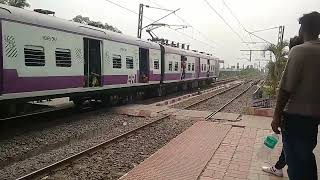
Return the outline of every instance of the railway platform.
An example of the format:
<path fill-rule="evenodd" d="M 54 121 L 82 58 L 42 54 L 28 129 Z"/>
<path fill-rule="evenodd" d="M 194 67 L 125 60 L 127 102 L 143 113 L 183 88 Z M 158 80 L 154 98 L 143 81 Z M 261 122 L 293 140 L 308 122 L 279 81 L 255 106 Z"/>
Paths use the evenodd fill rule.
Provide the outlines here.
<path fill-rule="evenodd" d="M 276 177 L 263 172 L 260 167 L 267 162 L 261 162 L 256 158 L 256 154 L 263 140 L 263 137 L 271 132 L 270 125 L 271 121 L 271 117 L 266 117 L 247 115 L 243 115 L 239 117 L 238 114 L 227 113 L 229 114 L 220 114 L 218 119 L 212 122 L 206 121 L 199 121 L 181 134 L 172 140 L 166 145 L 122 177 L 121 180 L 134 180 L 138 179 L 151 180 L 244 180 L 287 180 L 286 167 L 284 170 L 284 178 Z M 282 146 L 281 141 L 272 154 L 272 163 L 276 162 L 280 154 Z M 320 147 L 317 147 L 315 151 L 318 163 L 320 159 Z M 231 121 L 236 117 L 238 121 Z"/>

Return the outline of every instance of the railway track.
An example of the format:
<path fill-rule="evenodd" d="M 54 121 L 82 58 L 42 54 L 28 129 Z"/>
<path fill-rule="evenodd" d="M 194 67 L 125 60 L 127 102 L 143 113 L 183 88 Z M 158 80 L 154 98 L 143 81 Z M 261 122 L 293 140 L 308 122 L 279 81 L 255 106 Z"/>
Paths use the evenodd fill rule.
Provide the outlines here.
<path fill-rule="evenodd" d="M 250 86 L 245 89 L 245 90 L 241 92 L 233 98 L 230 100 L 217 110 L 211 114 L 206 118 L 207 120 L 210 119 L 216 114 L 221 111 L 227 106 L 238 98 L 245 93 L 251 88 L 253 84 L 250 85 Z"/>
<path fill-rule="evenodd" d="M 160 117 L 159 117 L 148 123 L 142 125 L 136 128 L 126 132 L 118 135 L 108 140 L 97 145 L 80 152 L 69 157 L 61 160 L 45 167 L 30 173 L 19 178 L 17 179 L 33 179 L 41 177 L 47 174 L 60 167 L 70 164 L 74 161 L 90 154 L 119 140 L 132 134 L 133 134 L 138 131 L 154 124 L 170 117 L 170 115 L 164 115 Z M 184 107 L 183 109 L 187 109 L 208 100 L 209 99 L 227 92 L 244 84 L 239 84 L 225 89 L 224 90 L 212 95 L 198 101 L 190 104 Z M 210 115 L 207 119 L 211 118 L 213 116 L 217 113 L 219 112 L 231 103 L 236 99 L 249 90 L 254 84 L 254 82 L 250 81 L 246 83 L 250 83 L 249 87 L 244 90 L 237 95 L 226 103 L 216 111 L 211 114 Z"/>
<path fill-rule="evenodd" d="M 39 111 L 34 111 L 27 113 L 17 115 L 8 117 L 0 117 L 0 122 L 9 121 L 14 121 L 31 117 L 38 116 L 49 116 L 54 113 L 68 113 L 74 110 L 75 110 L 75 106 L 68 105 L 70 106 L 62 107 L 51 107 L 43 109 L 37 110 Z M 210 86 L 216 86 L 233 81 L 237 79 L 238 78 L 231 78 L 229 79 L 221 80 L 214 83 Z M 82 107 L 81 109 L 82 111 L 89 110 L 95 110 L 93 109 L 100 107 L 98 106 L 100 105 L 96 106 L 98 104 L 93 104 L 94 108 L 92 108 L 92 103 L 91 105 Z M 148 101 L 152 101 L 151 102 L 156 100 L 160 98 L 150 98 L 152 99 L 148 99 Z M 170 97 L 169 95 L 168 99 Z"/>

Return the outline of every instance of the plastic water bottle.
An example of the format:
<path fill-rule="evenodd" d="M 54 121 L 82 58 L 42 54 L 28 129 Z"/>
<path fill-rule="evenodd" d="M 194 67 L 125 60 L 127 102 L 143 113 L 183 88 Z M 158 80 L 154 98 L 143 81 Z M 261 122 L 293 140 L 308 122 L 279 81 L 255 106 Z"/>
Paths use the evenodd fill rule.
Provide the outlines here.
<path fill-rule="evenodd" d="M 257 157 L 259 161 L 260 160 L 266 162 L 270 162 L 271 160 L 271 154 L 272 152 L 275 148 L 279 140 L 279 136 L 276 134 L 274 133 L 265 137 L 264 142 L 260 148 L 257 153 Z"/>

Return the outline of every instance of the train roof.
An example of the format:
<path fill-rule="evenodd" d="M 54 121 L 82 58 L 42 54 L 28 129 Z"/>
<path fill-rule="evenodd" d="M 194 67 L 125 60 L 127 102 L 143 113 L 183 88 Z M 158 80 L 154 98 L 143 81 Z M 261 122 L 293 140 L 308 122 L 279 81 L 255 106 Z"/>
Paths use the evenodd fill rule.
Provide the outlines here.
<path fill-rule="evenodd" d="M 147 41 L 130 36 L 121 34 L 106 30 L 87 25 L 51 16 L 32 11 L 14 7 L 0 4 L 0 9 L 1 19 L 17 22 L 19 22 L 31 25 L 35 25 L 40 27 L 53 29 L 58 30 L 84 35 L 90 36 L 96 38 L 104 39 L 136 45 L 145 48 L 160 49 L 159 44 Z"/>
<path fill-rule="evenodd" d="M 214 60 L 216 59 L 215 57 L 210 55 L 204 54 L 197 52 L 192 51 L 184 49 L 182 49 L 174 47 L 168 46 L 164 46 L 165 50 L 166 53 L 179 54 L 186 56 L 190 56 L 197 57 L 201 58 Z"/>

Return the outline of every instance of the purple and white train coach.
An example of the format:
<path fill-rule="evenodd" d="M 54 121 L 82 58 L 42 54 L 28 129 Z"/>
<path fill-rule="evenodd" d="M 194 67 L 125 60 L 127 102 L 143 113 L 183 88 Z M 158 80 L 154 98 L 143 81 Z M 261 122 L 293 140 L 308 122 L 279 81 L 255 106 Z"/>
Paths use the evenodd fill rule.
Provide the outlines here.
<path fill-rule="evenodd" d="M 86 98 L 95 98 L 119 94 L 125 92 L 134 93 L 148 89 L 153 91 L 171 86 L 191 84 L 196 85 L 216 79 L 219 72 L 219 64 L 217 59 L 213 56 L 182 49 L 166 46 L 89 26 L 22 9 L 1 5 L 0 7 L 0 104 L 13 104 L 17 102 L 26 102 L 32 100 L 60 97 L 68 97 L 77 103 Z"/>

